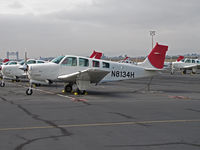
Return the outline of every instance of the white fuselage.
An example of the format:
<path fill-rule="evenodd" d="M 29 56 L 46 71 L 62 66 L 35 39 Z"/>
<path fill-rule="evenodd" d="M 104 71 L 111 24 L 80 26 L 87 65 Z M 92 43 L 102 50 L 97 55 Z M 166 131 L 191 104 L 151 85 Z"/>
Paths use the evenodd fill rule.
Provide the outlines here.
<path fill-rule="evenodd" d="M 24 71 L 19 69 L 20 65 L 18 64 L 14 65 L 7 65 L 2 67 L 2 73 L 4 77 L 4 78 L 17 79 L 15 78 L 19 77 L 23 76 L 24 72 Z"/>
<path fill-rule="evenodd" d="M 18 63 L 16 64 L 8 63 L 8 65 L 3 65 L 2 68 L 2 74 L 5 79 L 15 79 L 13 80 L 26 77 L 28 75 L 23 71 L 25 70 L 20 69 L 21 66 L 22 68 L 24 64 L 22 63 L 23 64 Z M 38 60 L 30 59 L 26 62 L 29 64 L 33 63 L 36 64 L 38 63 L 38 61 L 41 63 L 44 63 L 44 61 L 42 61 Z"/>
<path fill-rule="evenodd" d="M 145 77 L 154 75 L 158 72 L 152 71 L 146 71 L 145 68 L 138 65 L 128 64 L 115 62 L 89 58 L 77 56 L 68 56 L 70 55 L 66 56 L 58 63 L 57 64 L 52 62 L 46 64 L 42 64 L 34 65 L 35 64 L 29 65 L 29 70 L 28 72 L 30 80 L 35 81 L 33 80 L 40 81 L 59 81 L 58 78 L 59 76 L 71 74 L 91 68 L 108 71 L 109 73 L 100 81 L 103 82 L 116 81 L 137 78 Z M 69 57 L 71 57 L 76 58 L 77 62 L 77 64 L 73 66 L 65 65 L 62 63 L 66 60 L 64 59 Z M 87 64 L 89 65 L 84 66 L 81 64 L 80 59 L 87 59 L 89 63 Z M 94 61 L 98 62 L 99 66 L 94 66 Z"/>
<path fill-rule="evenodd" d="M 200 65 L 200 60 L 196 59 L 190 59 L 186 58 L 186 59 L 180 61 L 172 62 L 172 65 L 173 69 L 190 69 L 194 68 L 198 69 Z"/>

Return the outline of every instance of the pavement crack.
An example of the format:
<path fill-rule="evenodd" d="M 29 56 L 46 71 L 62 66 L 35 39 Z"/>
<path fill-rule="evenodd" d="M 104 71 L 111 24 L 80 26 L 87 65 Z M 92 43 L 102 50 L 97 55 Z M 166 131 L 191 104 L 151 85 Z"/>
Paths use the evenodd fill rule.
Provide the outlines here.
<path fill-rule="evenodd" d="M 197 112 L 198 112 L 199 114 L 200 110 L 189 108 L 190 109 L 185 109 L 187 110 Z"/>
<path fill-rule="evenodd" d="M 23 147 L 31 143 L 36 141 L 41 140 L 52 138 L 56 138 L 61 137 L 71 136 L 73 134 L 69 132 L 64 128 L 60 127 L 55 123 L 49 120 L 43 119 L 39 117 L 40 116 L 32 113 L 27 109 L 21 105 L 19 104 L 14 103 L 14 102 L 7 99 L 3 97 L 0 97 L 1 100 L 6 102 L 17 107 L 21 110 L 26 114 L 32 118 L 36 120 L 40 121 L 48 125 L 60 130 L 61 134 L 61 135 L 50 136 L 37 138 L 29 140 L 28 140 L 24 143 L 21 144 L 14 149 L 17 150 L 22 150 Z M 20 137 L 21 139 L 26 140 L 26 138 L 22 138 Z"/>
<path fill-rule="evenodd" d="M 44 122 L 44 123 L 54 127 L 60 130 L 63 135 L 69 135 L 67 136 L 73 135 L 65 129 L 61 127 L 60 127 L 56 124 L 49 120 L 46 120 L 39 117 L 40 116 L 32 113 L 27 109 L 21 105 L 19 104 L 17 104 L 12 101 L 10 101 L 4 98 L 5 97 L 0 97 L 2 100 L 6 102 L 12 104 L 10 105 L 14 105 L 16 106 L 26 114 L 34 119 L 39 121 Z"/>
<path fill-rule="evenodd" d="M 107 147 L 119 148 L 132 147 L 151 147 L 162 146 L 177 145 L 186 145 L 196 147 L 200 147 L 200 144 L 191 143 L 185 142 L 170 142 L 168 143 L 162 143 L 148 144 L 140 144 L 142 145 L 137 144 L 133 145 L 135 144 L 127 145 L 108 145 L 104 147 Z"/>
<path fill-rule="evenodd" d="M 135 119 L 133 117 L 122 113 L 114 112 L 109 112 L 110 114 L 114 114 L 118 115 L 127 119 Z"/>
<path fill-rule="evenodd" d="M 41 140 L 52 139 L 56 139 L 57 141 L 57 138 L 64 137 L 68 136 L 66 135 L 59 135 L 55 136 L 49 136 L 37 138 L 32 139 L 28 140 L 25 140 L 27 141 L 17 146 L 14 150 L 22 150 L 25 146 L 37 141 Z M 24 137 L 20 137 L 20 138 L 25 139 Z"/>

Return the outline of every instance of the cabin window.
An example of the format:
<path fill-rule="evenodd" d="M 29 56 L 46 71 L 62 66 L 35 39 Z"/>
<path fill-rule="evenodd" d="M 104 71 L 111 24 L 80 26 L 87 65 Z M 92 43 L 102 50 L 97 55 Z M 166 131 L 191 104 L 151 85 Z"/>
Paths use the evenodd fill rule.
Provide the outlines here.
<path fill-rule="evenodd" d="M 197 63 L 200 64 L 200 61 L 198 60 L 197 59 Z"/>
<path fill-rule="evenodd" d="M 36 64 L 36 61 L 34 60 L 31 60 L 27 61 L 27 64 Z"/>
<path fill-rule="evenodd" d="M 10 62 L 9 65 L 16 65 L 18 63 L 16 62 Z"/>
<path fill-rule="evenodd" d="M 89 65 L 89 60 L 84 58 L 79 58 L 79 66 L 84 67 L 88 67 Z"/>
<path fill-rule="evenodd" d="M 195 63 L 195 60 L 192 60 L 192 63 Z"/>
<path fill-rule="evenodd" d="M 103 62 L 103 68 L 110 68 L 110 64 L 105 62 Z"/>
<path fill-rule="evenodd" d="M 75 57 L 67 57 L 67 59 L 66 57 L 62 63 L 62 65 L 69 66 L 77 66 L 77 58 Z"/>
<path fill-rule="evenodd" d="M 99 67 L 100 65 L 99 61 L 94 61 L 93 59 L 93 67 Z"/>
<path fill-rule="evenodd" d="M 185 63 L 191 63 L 191 60 L 186 60 Z"/>
<path fill-rule="evenodd" d="M 37 63 L 44 63 L 44 61 L 37 61 Z"/>
<path fill-rule="evenodd" d="M 23 60 L 18 63 L 21 65 L 25 64 L 24 63 L 24 60 Z"/>
<path fill-rule="evenodd" d="M 51 62 L 58 64 L 60 63 L 60 61 L 66 56 L 60 56 L 58 57 L 53 59 Z"/>

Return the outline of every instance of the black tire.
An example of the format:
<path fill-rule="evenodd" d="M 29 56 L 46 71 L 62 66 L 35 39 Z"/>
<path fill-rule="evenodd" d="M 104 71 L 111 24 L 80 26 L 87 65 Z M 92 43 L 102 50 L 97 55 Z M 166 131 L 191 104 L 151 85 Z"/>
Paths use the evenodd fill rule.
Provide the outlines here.
<path fill-rule="evenodd" d="M 196 74 L 197 73 L 192 71 L 192 74 Z"/>
<path fill-rule="evenodd" d="M 187 73 L 186 70 L 183 70 L 183 74 L 186 74 Z"/>
<path fill-rule="evenodd" d="M 85 95 L 86 94 L 86 90 L 81 90 L 83 91 L 79 91 L 79 92 L 81 95 Z"/>
<path fill-rule="evenodd" d="M 65 85 L 65 92 L 71 93 L 72 91 L 72 86 L 71 85 L 67 85 L 66 87 Z"/>
<path fill-rule="evenodd" d="M 5 83 L 3 82 L 1 82 L 0 85 L 1 87 L 5 87 Z"/>
<path fill-rule="evenodd" d="M 26 91 L 26 95 L 32 95 L 33 91 L 32 89 L 28 88 Z"/>

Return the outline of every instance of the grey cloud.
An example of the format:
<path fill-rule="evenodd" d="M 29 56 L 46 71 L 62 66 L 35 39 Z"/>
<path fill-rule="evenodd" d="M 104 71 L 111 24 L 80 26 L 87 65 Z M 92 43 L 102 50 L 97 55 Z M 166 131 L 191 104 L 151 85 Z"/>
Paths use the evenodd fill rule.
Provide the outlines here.
<path fill-rule="evenodd" d="M 87 6 L 81 7 L 77 10 L 69 11 L 71 10 L 61 10 L 48 15 L 51 16 L 58 20 L 82 22 L 107 26 L 114 26 L 137 27 L 160 26 L 164 26 L 168 25 L 170 26 L 177 25 L 190 24 L 200 18 L 198 14 L 200 7 L 200 5 L 195 4 L 196 0 L 186 1 L 176 1 L 168 0 L 167 2 L 163 0 L 127 0 L 123 1 L 119 0 L 103 0 L 99 3 L 95 2 L 93 6 Z"/>
<path fill-rule="evenodd" d="M 169 1 L 161 0 L 94 0 L 92 4 L 88 5 L 81 5 L 75 9 L 70 10 L 64 9 L 46 14 L 30 15 L 32 14 L 20 15 L 0 15 L 0 22 L 1 26 L 0 31 L 1 35 L 0 46 L 0 50 L 5 50 L 11 48 L 23 51 L 26 47 L 30 55 L 35 56 L 54 56 L 66 54 L 89 55 L 93 49 L 101 51 L 108 55 L 114 55 L 127 54 L 131 56 L 145 55 L 148 53 L 151 46 L 151 39 L 149 35 L 149 30 L 156 30 L 155 40 L 165 44 L 169 45 L 169 54 L 178 54 L 182 53 L 195 52 L 199 50 L 200 30 L 199 26 L 200 24 L 199 12 L 200 8 L 199 1 L 195 0 L 167 0 Z"/>
<path fill-rule="evenodd" d="M 17 9 L 23 8 L 25 6 L 23 4 L 18 1 L 15 1 L 7 6 L 10 8 Z"/>

